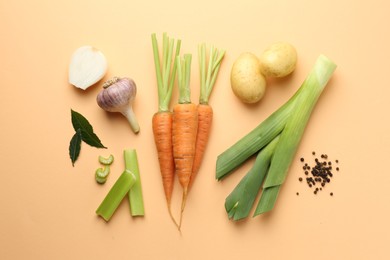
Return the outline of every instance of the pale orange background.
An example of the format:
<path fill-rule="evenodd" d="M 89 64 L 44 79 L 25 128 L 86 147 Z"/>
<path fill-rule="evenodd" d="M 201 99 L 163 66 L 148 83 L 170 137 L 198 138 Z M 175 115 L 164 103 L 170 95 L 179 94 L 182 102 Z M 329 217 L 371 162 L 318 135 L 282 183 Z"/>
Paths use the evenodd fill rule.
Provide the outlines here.
<path fill-rule="evenodd" d="M 389 259 L 390 179 L 388 163 L 390 152 L 389 96 L 390 42 L 388 25 L 390 5 L 388 1 L 311 1 L 307 0 L 291 1 L 204 1 L 118 1 L 73 1 L 14 1 L 0 0 L 0 86 L 1 90 L 0 113 L 1 126 L 0 145 L 1 170 L 0 205 L 0 259 Z M 157 109 L 156 82 L 150 36 L 155 31 L 160 41 L 163 32 L 182 40 L 182 53 L 193 53 L 192 83 L 194 103 L 198 98 L 198 73 L 197 44 L 204 42 L 227 50 L 211 100 L 215 115 L 210 141 L 202 168 L 187 203 L 181 235 L 176 230 L 167 214 L 151 127 L 151 117 Z M 338 68 L 315 108 L 288 176 L 272 213 L 236 223 L 228 220 L 223 201 L 254 162 L 250 160 L 222 183 L 214 179 L 216 156 L 253 128 L 288 99 L 301 84 L 317 57 L 321 52 L 338 63 Z M 115 76 L 130 76 L 139 86 L 134 108 L 141 126 L 141 133 L 136 137 L 121 114 L 107 114 L 96 105 L 95 98 L 101 87 L 101 82 L 87 91 L 78 90 L 67 83 L 68 66 L 71 54 L 76 48 L 88 44 L 100 49 L 108 59 L 109 69 L 105 79 Z M 268 44 L 281 40 L 289 41 L 297 48 L 299 59 L 295 73 L 286 79 L 269 81 L 266 95 L 260 103 L 250 106 L 242 104 L 230 91 L 229 76 L 231 65 L 241 52 L 249 51 L 259 55 Z M 125 148 L 135 148 L 138 152 L 146 214 L 144 218 L 131 218 L 126 199 L 108 224 L 94 214 L 95 210 L 125 166 L 121 154 Z M 309 157 L 312 150 L 340 159 L 340 171 L 322 193 L 316 196 L 297 179 L 302 175 L 298 157 Z M 88 118 L 107 150 L 95 149 L 83 143 L 79 160 L 73 168 L 68 155 L 68 143 L 74 132 L 70 120 L 71 107 Z M 100 187 L 94 180 L 94 171 L 99 165 L 96 157 L 111 153 L 116 157 L 108 182 Z M 174 194 L 174 212 L 178 215 L 181 191 L 177 182 Z"/>

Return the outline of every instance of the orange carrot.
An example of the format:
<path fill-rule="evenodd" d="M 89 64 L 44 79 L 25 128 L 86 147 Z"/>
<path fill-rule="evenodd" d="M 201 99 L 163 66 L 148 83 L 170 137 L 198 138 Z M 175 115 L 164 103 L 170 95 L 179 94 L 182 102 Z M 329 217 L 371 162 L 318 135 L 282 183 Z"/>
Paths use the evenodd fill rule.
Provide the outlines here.
<path fill-rule="evenodd" d="M 168 205 L 169 213 L 171 214 L 170 206 L 173 189 L 175 168 L 173 157 L 172 136 L 172 112 L 159 112 L 154 114 L 152 121 L 153 133 L 158 154 L 158 158 L 163 184 L 166 200 Z"/>
<path fill-rule="evenodd" d="M 188 187 L 190 182 L 195 152 L 195 144 L 197 135 L 198 119 L 197 106 L 190 101 L 190 83 L 191 61 L 192 56 L 188 54 L 182 59 L 178 56 L 176 61 L 178 73 L 179 101 L 173 108 L 173 123 L 172 132 L 174 161 L 179 181 L 183 189 L 183 194 L 180 218 L 179 229 L 180 229 L 188 192 Z"/>
<path fill-rule="evenodd" d="M 208 63 L 208 66 L 206 66 L 206 48 L 205 43 L 199 46 L 200 83 L 200 98 L 198 108 L 198 131 L 196 143 L 196 149 L 190 183 L 191 187 L 195 178 L 200 168 L 201 164 L 209 138 L 213 116 L 213 112 L 212 107 L 208 105 L 209 98 L 215 83 L 221 63 L 225 53 L 224 51 L 219 51 L 213 47 L 211 47 Z"/>
<path fill-rule="evenodd" d="M 195 153 L 192 171 L 190 182 L 190 186 L 192 186 L 193 182 L 200 168 L 201 164 L 209 138 L 211 127 L 213 116 L 213 111 L 212 107 L 206 104 L 200 104 L 197 106 L 198 120 L 198 128 L 195 149 Z"/>
<path fill-rule="evenodd" d="M 156 37 L 156 35 L 152 33 L 152 41 L 156 73 L 158 88 L 158 94 L 159 104 L 158 112 L 154 114 L 152 121 L 153 133 L 157 150 L 164 191 L 170 216 L 177 227 L 179 227 L 171 212 L 171 200 L 174 183 L 174 177 L 175 169 L 173 157 L 172 134 L 172 127 L 173 117 L 171 112 L 169 112 L 169 105 L 171 100 L 174 81 L 176 74 L 176 59 L 174 59 L 174 63 L 171 67 L 173 57 L 176 57 L 180 51 L 180 40 L 177 41 L 175 54 L 173 54 L 174 40 L 168 38 L 168 36 L 164 33 L 163 37 L 162 64 L 160 64 L 160 60 Z"/>
<path fill-rule="evenodd" d="M 184 193 L 187 193 L 187 189 L 190 181 L 192 171 L 193 163 L 195 152 L 195 145 L 197 133 L 198 120 L 197 107 L 194 103 L 187 104 L 178 104 L 174 106 L 173 115 L 173 128 L 172 132 L 173 136 L 173 149 L 176 172 L 178 176 L 180 183 L 184 190 Z"/>

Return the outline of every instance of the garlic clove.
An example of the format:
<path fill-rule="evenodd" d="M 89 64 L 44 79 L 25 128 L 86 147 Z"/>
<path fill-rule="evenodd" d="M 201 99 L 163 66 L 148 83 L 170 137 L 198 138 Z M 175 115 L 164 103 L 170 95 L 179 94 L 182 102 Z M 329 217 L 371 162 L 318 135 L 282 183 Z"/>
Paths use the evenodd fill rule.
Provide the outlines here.
<path fill-rule="evenodd" d="M 103 78 L 107 71 L 107 61 L 103 53 L 95 48 L 91 46 L 82 46 L 75 51 L 72 56 L 69 68 L 69 83 L 73 85 L 78 88 L 85 90 L 89 87 L 93 85 Z"/>

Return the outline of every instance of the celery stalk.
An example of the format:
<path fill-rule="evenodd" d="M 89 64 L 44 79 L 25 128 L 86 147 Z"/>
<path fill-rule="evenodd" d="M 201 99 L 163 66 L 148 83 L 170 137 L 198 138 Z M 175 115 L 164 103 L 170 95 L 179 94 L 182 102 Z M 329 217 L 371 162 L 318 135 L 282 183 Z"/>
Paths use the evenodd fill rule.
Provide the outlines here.
<path fill-rule="evenodd" d="M 120 176 L 108 193 L 96 211 L 96 214 L 102 217 L 104 220 L 109 221 L 112 216 L 122 200 L 129 191 L 132 188 L 136 181 L 136 176 L 130 170 L 125 170 Z"/>
<path fill-rule="evenodd" d="M 269 167 L 272 156 L 279 138 L 279 137 L 274 138 L 270 143 L 259 152 L 255 161 L 254 165 L 225 200 L 225 208 L 227 212 L 229 217 L 235 220 L 239 220 L 247 217 L 248 216 L 253 205 L 262 183 Z"/>
<path fill-rule="evenodd" d="M 127 171 L 128 171 L 132 172 L 135 176 L 135 183 L 128 193 L 129 195 L 129 200 L 131 212 L 132 217 L 133 216 L 144 216 L 144 207 L 142 191 L 141 180 L 140 176 L 138 163 L 137 154 L 135 149 L 128 149 L 124 151 L 125 167 Z"/>

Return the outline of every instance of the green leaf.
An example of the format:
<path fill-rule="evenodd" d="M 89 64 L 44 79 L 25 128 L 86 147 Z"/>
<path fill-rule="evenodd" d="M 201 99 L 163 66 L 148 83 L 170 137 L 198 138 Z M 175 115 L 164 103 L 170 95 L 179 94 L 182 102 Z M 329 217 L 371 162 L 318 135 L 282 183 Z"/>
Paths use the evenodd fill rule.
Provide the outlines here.
<path fill-rule="evenodd" d="M 100 140 L 96 134 L 92 132 L 88 132 L 84 130 L 82 130 L 82 139 L 83 141 L 91 146 L 99 148 L 107 148 L 102 144 Z"/>
<path fill-rule="evenodd" d="M 69 153 L 72 163 L 73 166 L 78 157 L 80 153 L 82 137 L 82 134 L 80 129 L 78 129 L 71 139 L 69 147 Z"/>
<path fill-rule="evenodd" d="M 92 126 L 84 116 L 77 112 L 73 110 L 71 110 L 71 114 L 72 122 L 73 127 L 76 132 L 80 130 L 82 139 L 84 142 L 91 146 L 99 148 L 108 148 L 103 145 L 98 137 L 94 132 Z"/>

